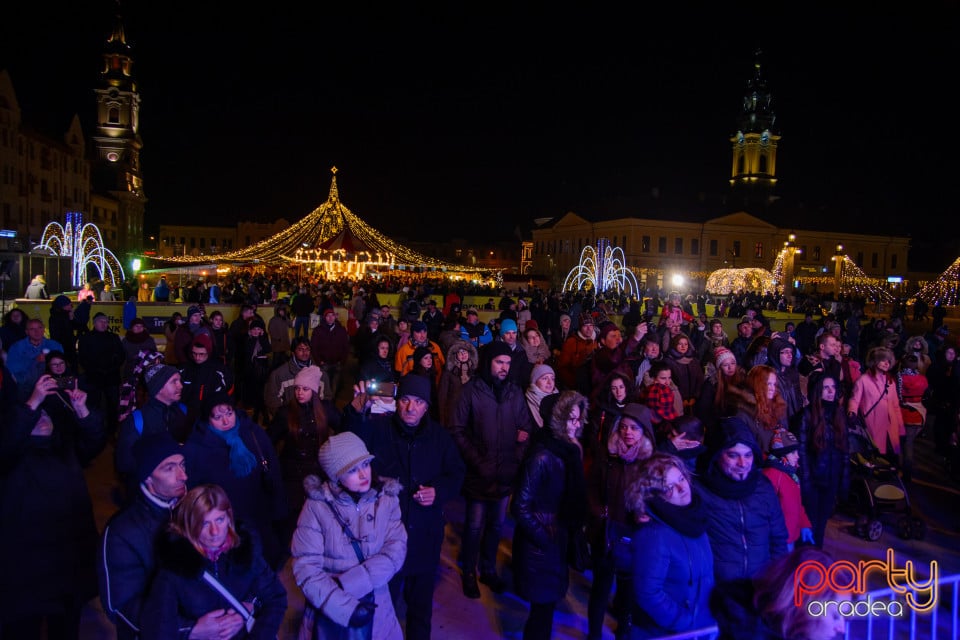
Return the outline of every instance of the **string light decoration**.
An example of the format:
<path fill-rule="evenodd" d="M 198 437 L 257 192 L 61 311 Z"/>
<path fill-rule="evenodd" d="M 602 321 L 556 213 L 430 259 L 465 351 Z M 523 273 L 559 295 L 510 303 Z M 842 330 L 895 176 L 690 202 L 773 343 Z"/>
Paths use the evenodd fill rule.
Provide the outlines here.
<path fill-rule="evenodd" d="M 949 267 L 934 280 L 923 286 L 917 294 L 917 298 L 925 301 L 932 305 L 953 306 L 960 304 L 960 258 L 957 258 Z"/>
<path fill-rule="evenodd" d="M 495 271 L 489 268 L 471 267 L 447 262 L 421 254 L 396 242 L 369 226 L 340 201 L 336 179 L 337 167 L 331 167 L 332 179 L 327 200 L 301 220 L 281 232 L 243 249 L 215 255 L 169 257 L 162 260 L 175 263 L 202 263 L 214 259 L 218 262 L 311 265 L 332 277 L 345 276 L 355 277 L 364 275 L 367 269 L 388 270 L 408 270 L 477 273 Z"/>
<path fill-rule="evenodd" d="M 117 288 L 124 280 L 125 276 L 120 262 L 112 252 L 105 247 L 100 230 L 95 224 L 90 223 L 84 224 L 82 212 L 66 212 L 64 225 L 54 221 L 49 223 L 45 227 L 38 246 L 62 257 L 72 257 L 72 284 L 78 288 L 87 282 L 87 265 L 94 264 L 103 282 Z"/>
<path fill-rule="evenodd" d="M 840 256 L 843 262 L 839 294 L 860 297 L 871 300 L 878 299 L 884 302 L 894 301 L 895 296 L 887 289 L 885 280 L 870 277 L 847 255 Z M 836 280 L 835 276 L 796 276 L 795 279 L 802 285 L 810 286 L 814 285 L 834 287 Z M 776 258 L 772 275 L 779 289 L 784 282 L 783 263 L 785 251 L 782 250 Z"/>
<path fill-rule="evenodd" d="M 590 245 L 585 246 L 581 252 L 579 263 L 571 269 L 564 282 L 562 291 L 579 291 L 586 288 L 602 293 L 612 289 L 619 293 L 624 292 L 634 295 L 640 295 L 639 284 L 633 272 L 627 267 L 624 253 L 621 247 L 611 247 L 607 238 L 599 238 L 595 249 Z"/>
<path fill-rule="evenodd" d="M 707 292 L 720 295 L 726 295 L 740 291 L 747 291 L 763 293 L 775 290 L 775 283 L 773 274 L 769 271 L 757 268 L 742 268 L 740 269 L 722 269 L 712 272 L 707 278 L 705 287 Z"/>

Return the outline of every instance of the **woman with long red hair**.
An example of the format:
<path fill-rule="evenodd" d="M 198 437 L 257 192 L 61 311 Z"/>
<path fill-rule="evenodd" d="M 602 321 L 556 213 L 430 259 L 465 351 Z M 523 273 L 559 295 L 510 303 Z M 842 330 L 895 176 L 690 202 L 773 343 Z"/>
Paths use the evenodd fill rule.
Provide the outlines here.
<path fill-rule="evenodd" d="M 764 456 L 769 450 L 770 440 L 778 430 L 787 429 L 786 410 L 786 403 L 779 390 L 776 372 L 772 367 L 765 365 L 755 365 L 748 371 L 746 385 L 739 395 L 737 402 L 737 415 L 749 425 Z"/>

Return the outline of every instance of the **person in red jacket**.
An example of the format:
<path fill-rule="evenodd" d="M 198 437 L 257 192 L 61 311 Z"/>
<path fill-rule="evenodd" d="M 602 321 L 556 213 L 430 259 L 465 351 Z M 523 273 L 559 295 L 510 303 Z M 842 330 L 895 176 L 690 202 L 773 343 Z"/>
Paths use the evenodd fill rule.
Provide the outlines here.
<path fill-rule="evenodd" d="M 800 484 L 797 472 L 797 467 L 799 460 L 799 440 L 789 431 L 784 429 L 776 432 L 771 439 L 769 453 L 763 463 L 762 473 L 770 480 L 779 499 L 788 533 L 788 546 L 791 551 L 799 540 L 807 544 L 815 544 L 812 526 L 802 503 Z"/>

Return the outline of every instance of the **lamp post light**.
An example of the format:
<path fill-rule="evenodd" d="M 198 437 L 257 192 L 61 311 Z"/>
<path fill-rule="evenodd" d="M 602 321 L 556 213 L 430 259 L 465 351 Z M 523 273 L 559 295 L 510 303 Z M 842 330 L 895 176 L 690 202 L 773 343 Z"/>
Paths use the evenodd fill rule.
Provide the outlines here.
<path fill-rule="evenodd" d="M 796 245 L 796 235 L 792 233 L 788 235 L 788 239 L 784 244 L 783 270 L 784 284 L 784 296 L 788 304 L 792 304 L 793 300 L 794 290 L 795 256 L 802 251 Z"/>
<path fill-rule="evenodd" d="M 834 287 L 836 296 L 838 299 L 841 293 L 842 280 L 844 257 L 842 244 L 836 244 L 835 253 L 832 259 L 834 262 Z"/>

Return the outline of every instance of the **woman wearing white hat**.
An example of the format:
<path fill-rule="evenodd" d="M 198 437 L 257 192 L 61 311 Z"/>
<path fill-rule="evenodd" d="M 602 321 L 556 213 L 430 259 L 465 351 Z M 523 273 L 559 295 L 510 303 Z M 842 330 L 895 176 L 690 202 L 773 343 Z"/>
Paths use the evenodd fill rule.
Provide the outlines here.
<path fill-rule="evenodd" d="M 373 458 L 360 438 L 350 431 L 330 437 L 319 449 L 318 461 L 329 481 L 312 474 L 304 482 L 308 498 L 304 506 L 291 544 L 294 576 L 307 601 L 302 631 L 315 638 L 324 637 L 324 628 L 339 627 L 362 628 L 372 624 L 372 639 L 403 639 L 403 633 L 394 610 L 388 585 L 390 580 L 403 566 L 407 547 L 407 532 L 402 522 L 398 496 L 401 487 L 397 479 L 373 477 L 370 463 Z"/>

